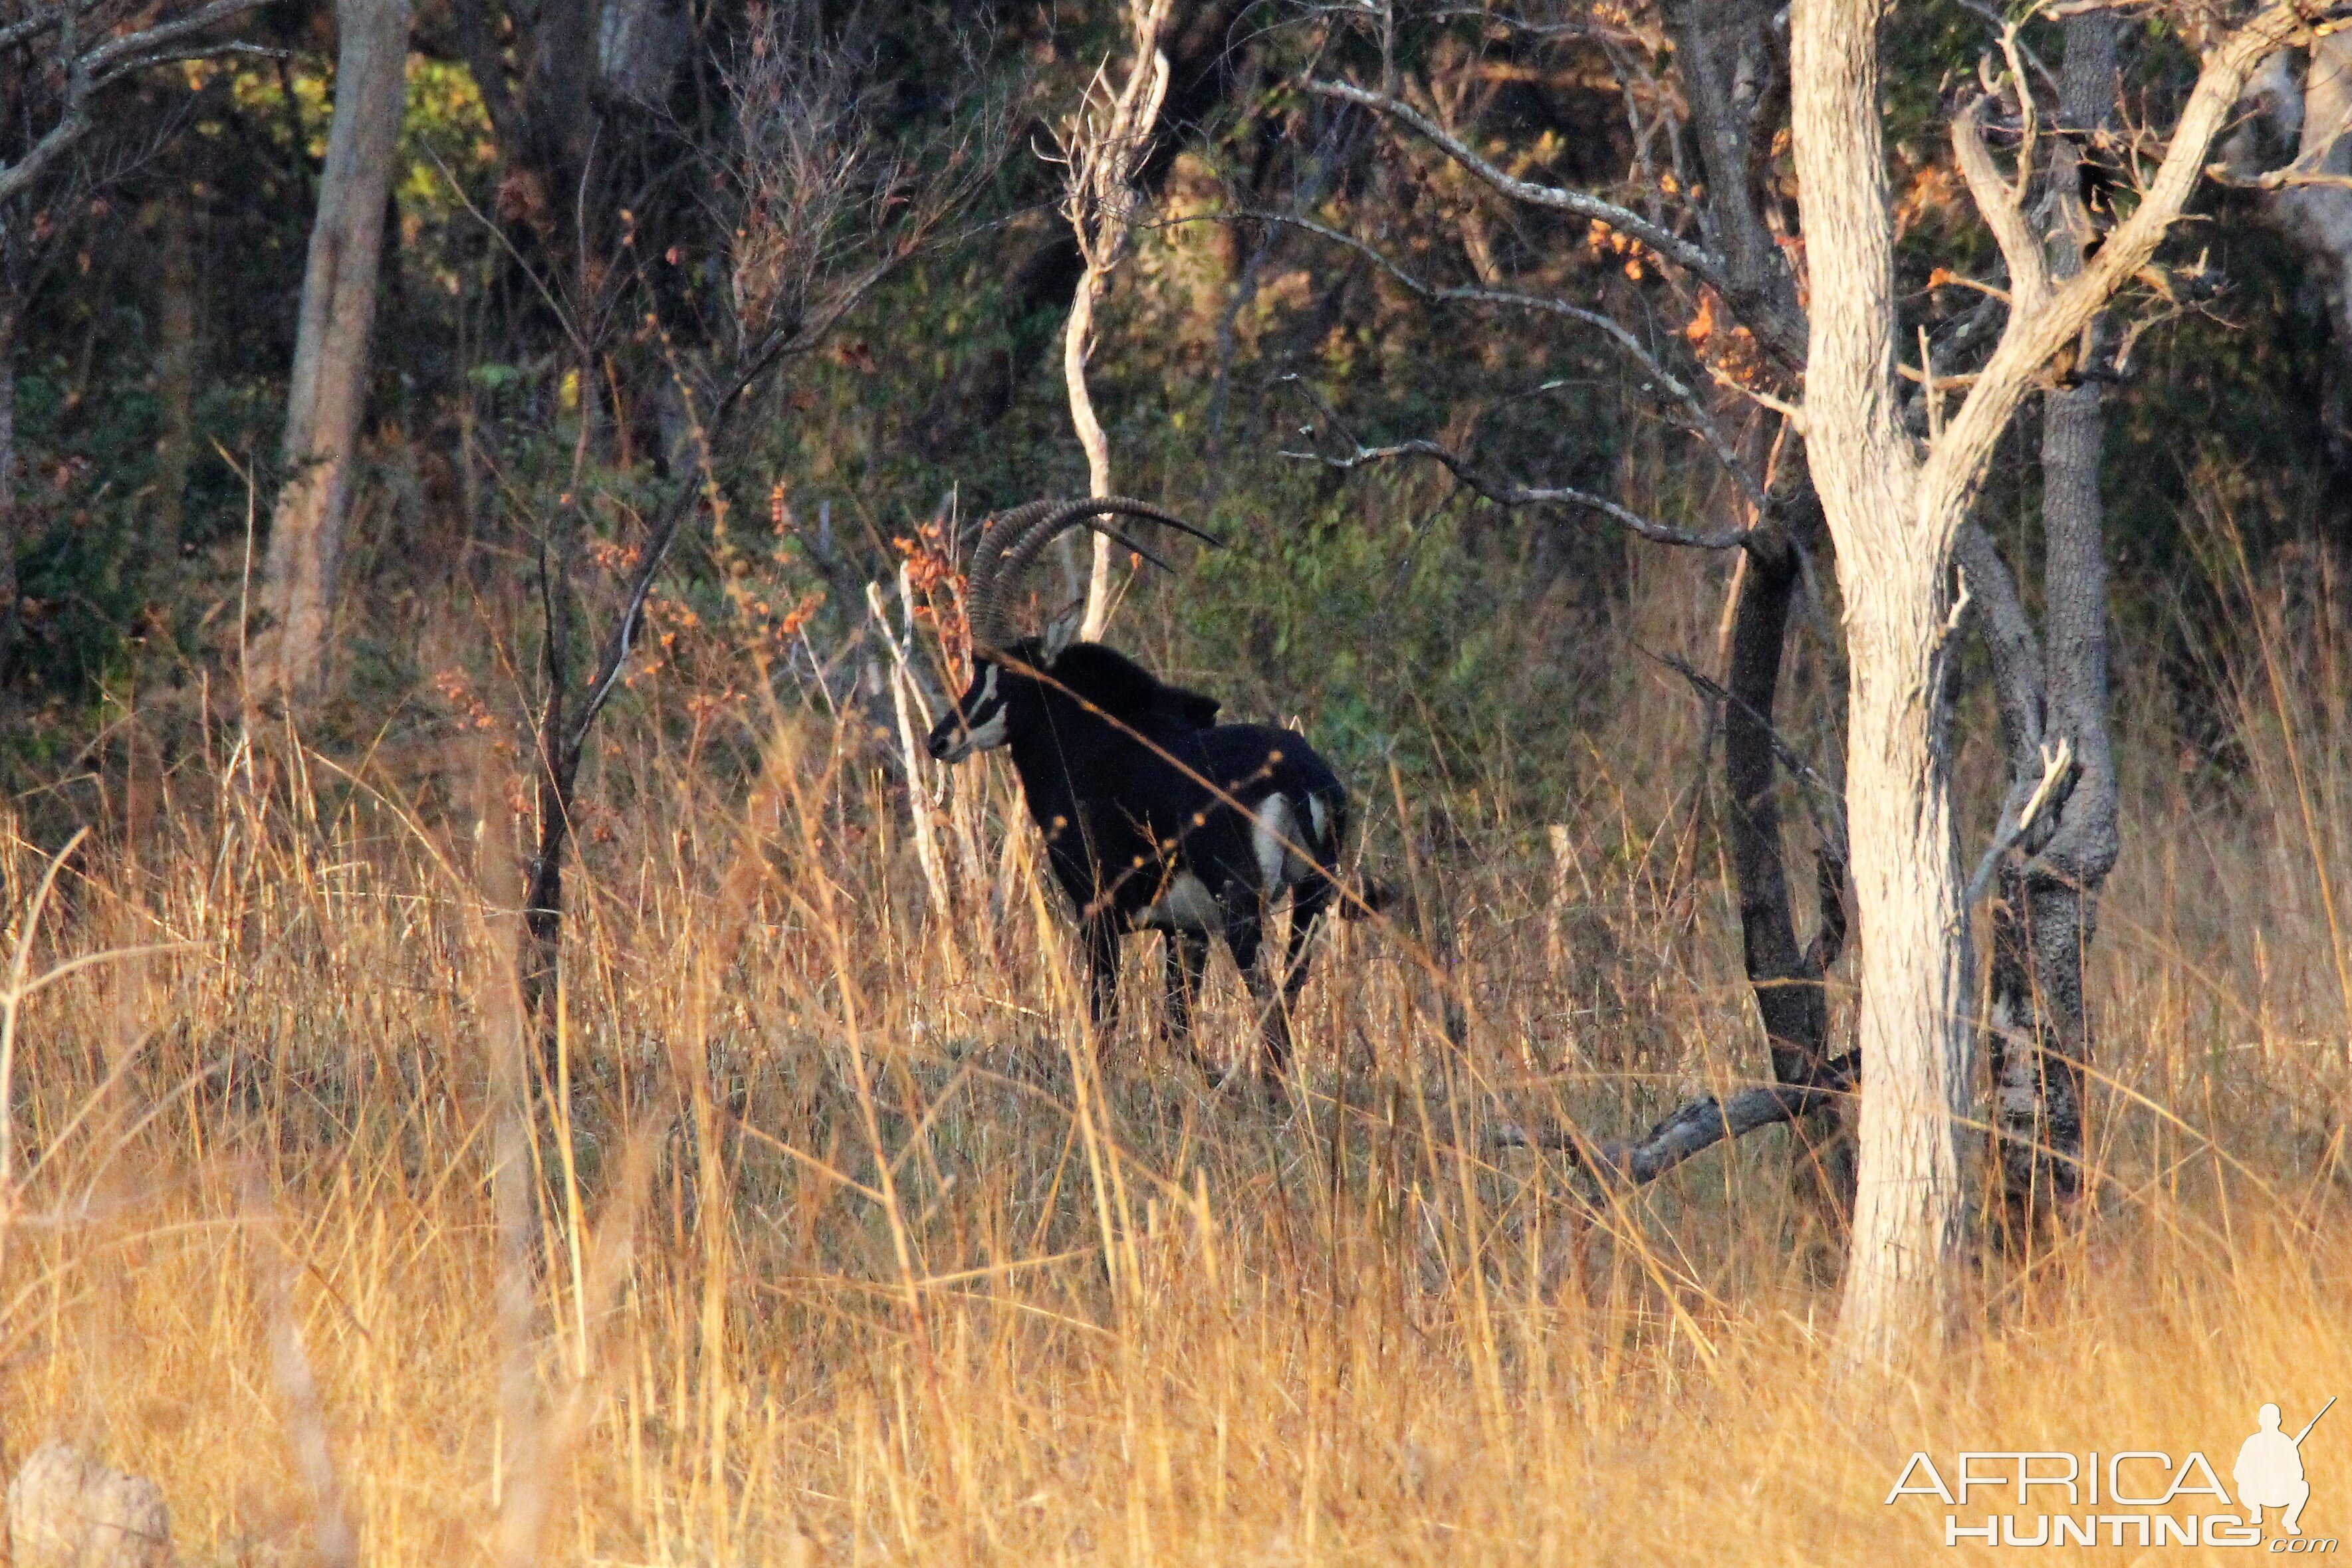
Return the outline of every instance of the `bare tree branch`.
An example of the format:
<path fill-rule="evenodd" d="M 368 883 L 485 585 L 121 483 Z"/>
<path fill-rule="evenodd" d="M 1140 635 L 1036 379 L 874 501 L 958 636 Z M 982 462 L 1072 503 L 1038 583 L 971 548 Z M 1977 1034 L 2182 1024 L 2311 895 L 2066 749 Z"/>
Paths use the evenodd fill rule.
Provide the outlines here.
<path fill-rule="evenodd" d="M 2022 841 L 2037 821 L 2053 821 L 2063 804 L 2076 777 L 2071 738 L 2062 736 L 2054 747 L 2042 747 L 2040 773 L 2024 773 L 2013 779 L 1992 839 L 1972 875 L 1962 902 L 1963 909 L 1972 907 L 1990 887 L 2002 856 Z"/>
<path fill-rule="evenodd" d="M 1722 258 L 1622 206 L 1579 191 L 1535 183 L 1510 176 L 1416 110 L 1398 99 L 1349 83 L 1312 79 L 1306 84 L 1310 91 L 1374 110 L 1405 124 L 1501 194 L 1517 202 L 1600 221 L 1636 240 L 1729 296 L 1734 287 Z"/>
<path fill-rule="evenodd" d="M 2145 266 L 2182 211 L 2204 171 L 2207 153 L 2256 65 L 2277 48 L 2312 33 L 2319 9 L 2305 0 L 2289 0 L 2267 6 L 2210 49 L 2158 169 L 2131 215 L 2115 228 L 2080 272 L 2049 293 L 2039 308 L 2012 308 L 2001 337 L 1967 400 L 1929 454 L 1922 477 L 1928 494 L 1971 497 L 2019 402 L 2060 348 L 2075 339 L 2125 282 Z"/>
<path fill-rule="evenodd" d="M 1597 511 L 1640 537 L 1664 544 L 1708 550 L 1748 549 L 1751 531 L 1744 527 L 1703 534 L 1660 523 L 1607 498 L 1570 486 L 1531 486 L 1498 480 L 1482 472 L 1457 453 L 1437 442 L 1423 438 L 1374 448 L 1358 444 L 1350 453 L 1337 455 L 1286 450 L 1281 455 L 1297 460 L 1312 461 L 1341 472 L 1403 458 L 1422 457 L 1437 461 L 1484 498 L 1507 509 L 1549 504 L 1570 505 Z"/>
<path fill-rule="evenodd" d="M 2014 577 L 1992 539 L 1979 523 L 1963 527 L 1957 546 L 1958 564 L 1971 590 L 1971 601 L 1990 653 L 1995 693 L 2011 753 L 2012 775 L 2023 772 L 2039 752 L 2044 731 L 2044 676 L 2039 638 L 2021 600 Z"/>
<path fill-rule="evenodd" d="M 1553 298 L 1480 286 L 1441 287 L 1415 277 L 1370 244 L 1344 232 L 1297 215 L 1265 211 L 1250 211 L 1232 214 L 1300 229 L 1345 246 L 1372 262 L 1395 282 L 1433 306 L 1473 304 L 1531 310 L 1577 321 L 1603 334 L 1636 368 L 1683 406 L 1686 423 L 1759 513 L 1770 510 L 1770 503 L 1761 486 L 1696 391 L 1670 370 L 1627 328 L 1612 317 Z"/>
<path fill-rule="evenodd" d="M 1990 99 L 1979 95 L 1953 119 L 1951 134 L 1958 163 L 1981 216 L 1992 233 L 2011 277 L 2009 302 L 2013 313 L 2032 313 L 2043 308 L 2049 288 L 2047 267 L 2039 239 L 2024 214 L 2024 189 L 2031 177 L 2030 165 L 2022 164 L 2015 184 L 2001 177 L 1983 138 L 1983 119 Z M 2025 101 L 2031 102 L 2031 93 L 2021 93 Z"/>
<path fill-rule="evenodd" d="M 73 24 L 82 19 L 79 7 L 69 0 L 5 29 L 5 42 L 15 43 L 56 27 L 62 35 L 64 88 L 53 123 L 15 163 L 0 170 L 0 205 L 16 199 L 43 177 L 50 166 L 96 128 L 95 99 L 103 89 L 129 75 L 150 67 L 243 47 L 226 41 L 211 47 L 189 47 L 185 40 L 263 5 L 268 0 L 210 0 L 192 12 L 141 30 L 113 37 L 84 52 L 77 52 Z"/>

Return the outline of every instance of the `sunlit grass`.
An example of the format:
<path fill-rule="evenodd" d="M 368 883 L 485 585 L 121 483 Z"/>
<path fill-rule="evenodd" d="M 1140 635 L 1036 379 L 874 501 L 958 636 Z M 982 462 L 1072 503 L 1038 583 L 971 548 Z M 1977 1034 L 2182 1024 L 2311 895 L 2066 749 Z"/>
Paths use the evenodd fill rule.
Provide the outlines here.
<path fill-rule="evenodd" d="M 38 929 L 25 929 L 48 853 L 14 836 L 0 888 L 34 975 L 111 952 L 25 999 L 15 1075 L 14 1210 L 0 1241 L 0 1439 L 12 1461 L 56 1436 L 162 1484 L 185 1562 L 285 1562 L 309 1553 L 329 1509 L 348 1510 L 364 1562 L 1872 1562 L 1944 1558 L 1941 1507 L 1881 1501 L 1914 1449 L 2204 1450 L 2222 1474 L 2264 1398 L 2300 1418 L 2352 1381 L 2343 1134 L 2347 1040 L 2320 880 L 2346 864 L 2331 826 L 2352 792 L 2352 740 L 2314 685 L 2250 667 L 2237 727 L 2252 781 L 2225 800 L 2193 793 L 2151 726 L 2134 741 L 2130 845 L 2097 948 L 2100 1204 L 2087 1232 L 2032 1261 L 1982 1259 L 1954 1354 L 1861 1396 L 1831 1388 L 1823 1346 L 1836 1299 L 1800 1232 L 1779 1133 L 1701 1157 L 1640 1196 L 1606 1201 L 1553 1155 L 1500 1145 L 1499 1117 L 1626 1130 L 1692 1090 L 1754 1075 L 1761 1059 L 1701 794 L 1703 725 L 1663 676 L 1640 719 L 1596 736 L 1564 856 L 1507 804 L 1370 789 L 1381 869 L 1414 884 L 1420 929 L 1352 925 L 1329 936 L 1303 1008 L 1301 1066 L 1279 1100 L 1217 1093 L 1149 1031 L 1157 953 L 1137 942 L 1125 1030 L 1098 1061 L 1085 1053 L 1065 932 L 1002 774 L 958 774 L 935 821 L 950 906 L 933 908 L 900 793 L 863 741 L 814 712 L 747 718 L 741 746 L 764 758 L 749 789 L 615 750 L 599 787 L 633 802 L 592 832 L 570 929 L 561 1046 L 524 1138 L 501 1143 L 499 1057 L 518 1050 L 504 764 L 453 747 L 429 811 L 410 780 L 285 749 L 127 790 L 68 860 Z M 2306 1446 L 2312 1537 L 2352 1533 L 2352 1418 L 2336 1412 Z M 1247 1036 L 1239 985 L 1223 970 L 1203 1027 L 1222 1051 Z M 491 1171 L 502 1145 L 530 1167 L 502 1223 Z M 295 1457 L 321 1430 L 333 1465 L 327 1494 Z"/>

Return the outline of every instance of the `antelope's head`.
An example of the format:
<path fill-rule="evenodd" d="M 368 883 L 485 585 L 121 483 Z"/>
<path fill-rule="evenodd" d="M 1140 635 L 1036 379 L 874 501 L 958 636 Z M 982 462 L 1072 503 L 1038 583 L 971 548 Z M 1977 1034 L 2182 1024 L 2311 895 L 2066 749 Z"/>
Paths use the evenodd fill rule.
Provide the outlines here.
<path fill-rule="evenodd" d="M 967 617 L 971 632 L 971 682 L 927 737 L 927 750 L 943 764 L 1007 744 L 1022 708 L 1038 700 L 1074 649 L 1097 647 L 1077 642 L 1080 621 L 1076 611 L 1055 618 L 1039 635 L 1019 634 L 1004 602 L 1005 592 L 1050 541 L 1080 526 L 1101 534 L 1167 570 L 1167 563 L 1102 519 L 1111 515 L 1151 519 L 1213 544 L 1218 539 L 1158 507 L 1125 497 L 1033 502 L 992 517 L 984 529 L 967 583 Z M 1165 687 L 1192 704 L 1189 711 L 1214 714 L 1214 701 Z M 1129 662 L 1100 649 L 1123 665 Z M 1151 677 L 1129 664 L 1148 683 Z"/>

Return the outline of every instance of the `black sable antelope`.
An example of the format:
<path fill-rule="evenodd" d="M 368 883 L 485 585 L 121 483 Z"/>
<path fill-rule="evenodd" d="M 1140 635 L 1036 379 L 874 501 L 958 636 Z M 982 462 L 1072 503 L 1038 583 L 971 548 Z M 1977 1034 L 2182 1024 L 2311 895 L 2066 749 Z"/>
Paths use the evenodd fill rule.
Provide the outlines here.
<path fill-rule="evenodd" d="M 1072 528 L 1087 527 L 1158 562 L 1102 519 L 1118 515 L 1149 519 L 1216 542 L 1168 512 L 1138 499 L 1037 501 L 994 517 L 984 529 L 967 584 L 973 681 L 927 739 L 931 756 L 950 764 L 978 750 L 1007 747 L 1056 878 L 1077 911 L 1088 973 L 1091 1019 L 1104 1030 L 1115 1021 L 1119 938 L 1137 929 L 1164 932 L 1169 1025 L 1189 1046 L 1192 1010 L 1213 937 L 1222 936 L 1261 1010 L 1268 1077 L 1280 1073 L 1291 1046 L 1286 1008 L 1305 983 L 1307 943 L 1319 916 L 1337 902 L 1347 915 L 1367 912 L 1370 904 L 1343 891 L 1336 876 L 1349 826 L 1349 798 L 1328 765 L 1295 730 L 1215 722 L 1216 700 L 1162 683 L 1129 658 L 1101 643 L 1074 641 L 1076 617 L 1058 620 L 1038 635 L 1021 635 L 1011 623 L 1003 595 L 1047 544 Z M 1285 894 L 1292 899 L 1291 933 L 1278 979 L 1260 962 L 1266 919 Z"/>

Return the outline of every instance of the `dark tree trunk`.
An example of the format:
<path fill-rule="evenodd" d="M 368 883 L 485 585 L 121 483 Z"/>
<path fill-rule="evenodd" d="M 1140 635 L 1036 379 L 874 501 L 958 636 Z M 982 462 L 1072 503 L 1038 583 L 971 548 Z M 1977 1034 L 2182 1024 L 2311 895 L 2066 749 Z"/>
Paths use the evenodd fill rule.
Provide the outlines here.
<path fill-rule="evenodd" d="M 2099 475 L 2105 436 L 2101 383 L 2090 377 L 2045 394 L 2042 456 L 2046 643 L 2036 692 L 2029 674 L 2005 673 L 2003 715 L 2012 759 L 2013 794 L 2044 769 L 2043 747 L 2067 746 L 2074 763 L 2046 821 L 2032 824 L 2003 862 L 1991 918 L 1991 980 L 1987 1030 L 1993 1086 L 1992 1131 L 2005 1225 L 2012 1242 L 2021 1244 L 2048 1218 L 2069 1212 L 2082 1192 L 2085 1076 L 2094 1044 L 2084 981 L 2084 958 L 2095 931 L 2096 898 L 2118 852 L 2117 800 L 2107 713 L 2106 573 Z M 2067 21 L 2061 113 L 2067 124 L 2095 127 L 2113 117 L 2117 25 L 2108 13 L 2085 13 Z M 2074 148 L 2062 141 L 2053 155 L 2048 232 L 2053 278 L 2078 273 L 2092 226 L 2079 202 Z M 2108 332 L 2103 317 L 2087 328 L 2079 361 L 2095 371 L 2106 362 Z"/>
<path fill-rule="evenodd" d="M 21 298 L 11 279 L 0 276 L 0 681 L 16 674 L 22 631 L 21 597 L 17 564 L 21 546 L 17 491 L 15 371 Z"/>
<path fill-rule="evenodd" d="M 164 198 L 160 214 L 160 289 L 155 371 L 161 422 L 155 460 L 153 524 L 145 550 L 152 592 L 168 592 L 181 554 L 186 488 L 194 448 L 197 337 L 197 287 L 194 197 L 184 183 Z"/>
<path fill-rule="evenodd" d="M 1826 833 L 1816 861 L 1822 925 L 1811 944 L 1800 946 L 1791 909 L 1776 784 L 1780 764 L 1773 722 L 1790 606 L 1801 575 L 1798 550 L 1780 524 L 1769 525 L 1748 551 L 1733 628 L 1725 718 L 1725 776 L 1730 808 L 1727 820 L 1738 894 L 1746 968 L 1766 1035 L 1776 1085 L 1807 1085 L 1822 1082 L 1830 1062 L 1825 973 L 1843 946 L 1844 854 L 1833 837 Z M 1793 1184 L 1802 1207 L 1831 1233 L 1841 1232 L 1851 1209 L 1854 1179 L 1853 1140 L 1835 1104 L 1818 1105 L 1792 1122 Z"/>
<path fill-rule="evenodd" d="M 525 1025 L 540 1039 L 543 1059 L 552 1067 L 555 1019 L 554 1006 L 559 986 L 565 868 L 580 753 L 566 732 L 570 672 L 562 589 L 551 574 L 556 570 L 542 559 L 542 591 L 547 621 L 543 647 L 544 692 L 537 745 L 537 845 L 529 865 L 523 908 L 525 929 L 519 969 Z"/>

